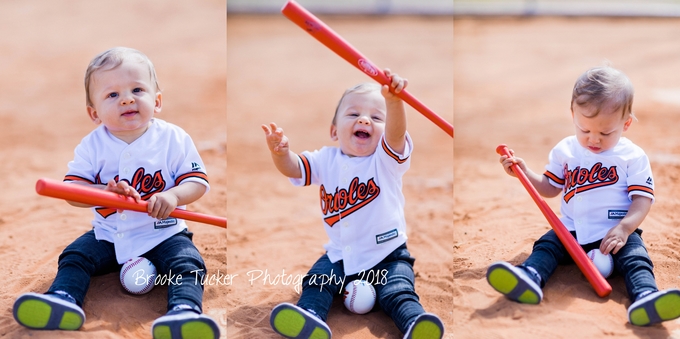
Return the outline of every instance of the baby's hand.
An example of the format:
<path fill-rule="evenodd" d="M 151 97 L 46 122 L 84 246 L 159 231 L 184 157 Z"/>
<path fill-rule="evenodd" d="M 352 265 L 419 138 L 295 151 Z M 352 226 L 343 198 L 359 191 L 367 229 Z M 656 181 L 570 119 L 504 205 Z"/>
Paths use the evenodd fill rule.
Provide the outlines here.
<path fill-rule="evenodd" d="M 147 209 L 148 215 L 152 217 L 160 220 L 169 217 L 170 213 L 176 209 L 178 203 L 178 199 L 176 195 L 168 191 L 160 192 L 155 194 L 148 199 L 148 204 Z"/>
<path fill-rule="evenodd" d="M 383 85 L 382 87 L 381 94 L 388 100 L 400 100 L 396 94 L 401 92 L 402 90 L 406 88 L 408 84 L 408 80 L 401 77 L 395 73 L 391 72 L 387 67 L 384 71 L 385 74 L 391 81 L 390 85 Z"/>
<path fill-rule="evenodd" d="M 284 134 L 282 128 L 276 126 L 276 124 L 272 122 L 270 126 L 264 125 L 261 126 L 265 134 L 267 144 L 271 152 L 276 155 L 287 155 L 289 152 L 289 142 L 288 138 Z"/>
<path fill-rule="evenodd" d="M 509 149 L 511 156 L 502 155 L 500 158 L 500 162 L 503 166 L 506 173 L 511 176 L 516 177 L 516 176 L 511 167 L 513 164 L 517 164 L 522 171 L 526 173 L 526 164 L 522 158 L 515 157 L 513 150 Z"/>
<path fill-rule="evenodd" d="M 118 182 L 116 182 L 112 179 L 108 181 L 108 182 L 104 190 L 116 193 L 121 195 L 126 196 L 132 197 L 135 201 L 139 203 L 141 201 L 141 197 L 139 193 L 125 181 L 122 180 Z"/>
<path fill-rule="evenodd" d="M 604 255 L 610 253 L 615 254 L 626 244 L 629 235 L 620 224 L 609 230 L 605 236 L 601 241 L 600 250 Z"/>

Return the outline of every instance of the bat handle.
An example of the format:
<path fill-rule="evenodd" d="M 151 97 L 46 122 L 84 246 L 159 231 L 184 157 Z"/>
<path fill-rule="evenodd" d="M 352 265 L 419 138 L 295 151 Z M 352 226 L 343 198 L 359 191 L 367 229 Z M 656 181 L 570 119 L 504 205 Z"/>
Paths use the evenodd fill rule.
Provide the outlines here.
<path fill-rule="evenodd" d="M 547 204 L 536 189 L 531 183 L 529 179 L 524 171 L 522 171 L 518 164 L 514 163 L 511 165 L 511 169 L 515 174 L 525 188 L 528 192 L 534 201 L 542 211 L 547 218 L 550 219 L 550 216 L 546 213 L 549 208 Z M 512 157 L 512 156 L 508 148 L 505 144 L 501 144 L 496 148 L 496 152 L 501 155 L 504 155 L 508 157 Z"/>
<path fill-rule="evenodd" d="M 510 168 L 515 174 L 535 202 L 541 210 L 546 218 L 550 221 L 551 216 L 547 210 L 549 209 L 547 204 L 536 189 L 531 183 L 526 175 L 517 164 L 513 163 Z M 512 157 L 512 156 L 506 144 L 501 144 L 496 148 L 496 152 L 500 155 L 503 155 L 508 157 Z"/>
<path fill-rule="evenodd" d="M 497 146 L 496 151 L 499 155 L 502 155 L 511 156 L 511 155 L 508 148 L 506 144 L 499 144 L 501 145 Z"/>
<path fill-rule="evenodd" d="M 527 186 L 526 184 L 530 184 L 526 175 L 519 167 L 517 164 L 513 163 L 511 166 L 511 169 L 520 180 L 525 187 L 533 197 L 538 197 L 538 193 L 532 185 Z M 496 148 L 496 152 L 500 155 L 509 157 L 513 157 L 512 156 L 506 144 L 501 144 Z"/>

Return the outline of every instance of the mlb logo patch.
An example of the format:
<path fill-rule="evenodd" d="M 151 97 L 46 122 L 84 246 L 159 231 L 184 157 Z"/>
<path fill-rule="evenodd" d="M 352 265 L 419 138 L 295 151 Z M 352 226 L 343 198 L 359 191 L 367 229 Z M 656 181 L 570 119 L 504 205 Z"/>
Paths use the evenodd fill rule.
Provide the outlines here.
<path fill-rule="evenodd" d="M 376 235 L 376 244 L 380 244 L 386 242 L 390 240 L 398 237 L 398 232 L 397 228 L 392 230 L 381 234 Z"/>
<path fill-rule="evenodd" d="M 154 223 L 154 228 L 157 229 L 161 229 L 166 228 L 177 225 L 177 219 L 175 218 L 168 218 L 160 220 L 159 220 Z"/>
<path fill-rule="evenodd" d="M 628 211 L 626 210 L 609 210 L 608 213 L 608 219 L 623 219 L 626 215 Z"/>

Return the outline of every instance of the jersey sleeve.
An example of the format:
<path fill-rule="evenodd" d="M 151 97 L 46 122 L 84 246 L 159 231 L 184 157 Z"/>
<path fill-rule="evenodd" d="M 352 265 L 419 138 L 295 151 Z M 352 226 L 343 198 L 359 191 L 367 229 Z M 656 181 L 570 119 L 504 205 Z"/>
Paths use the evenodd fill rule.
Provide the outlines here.
<path fill-rule="evenodd" d="M 178 138 L 178 143 L 176 146 L 182 150 L 175 153 L 180 157 L 176 163 L 174 182 L 175 186 L 179 185 L 186 182 L 196 182 L 206 186 L 206 193 L 209 191 L 210 187 L 206 170 L 203 162 L 190 136 L 185 133 L 181 133 Z"/>
<path fill-rule="evenodd" d="M 564 154 L 564 148 L 567 146 L 564 140 L 563 140 L 554 147 L 550 152 L 548 158 L 548 163 L 545 167 L 545 172 L 542 174 L 549 179 L 549 183 L 553 186 L 559 188 L 563 188 L 565 183 L 564 170 L 565 157 Z"/>
<path fill-rule="evenodd" d="M 386 168 L 395 175 L 402 175 L 410 168 L 410 158 L 413 148 L 412 140 L 407 132 L 405 135 L 406 140 L 403 154 L 400 154 L 393 150 L 388 144 L 383 133 L 376 151 L 381 162 L 387 165 Z"/>
<path fill-rule="evenodd" d="M 328 152 L 324 152 L 325 149 L 320 150 L 316 150 L 312 152 L 308 151 L 305 151 L 297 155 L 298 157 L 298 162 L 301 170 L 302 178 L 289 178 L 292 184 L 296 186 L 308 186 L 312 184 L 317 184 L 320 182 L 319 175 L 319 169 L 318 165 L 322 157 L 327 156 Z"/>
<path fill-rule="evenodd" d="M 74 159 L 68 163 L 68 171 L 63 180 L 65 182 L 84 182 L 90 184 L 98 184 L 100 180 L 96 178 L 97 172 L 93 158 L 93 151 L 88 143 L 86 137 L 76 147 L 74 151 Z"/>
<path fill-rule="evenodd" d="M 629 199 L 632 199 L 632 195 L 641 195 L 650 198 L 654 203 L 654 185 L 650 163 L 648 158 L 644 153 L 642 155 L 633 159 L 629 162 L 627 170 L 628 174 L 627 176 L 628 194 Z"/>

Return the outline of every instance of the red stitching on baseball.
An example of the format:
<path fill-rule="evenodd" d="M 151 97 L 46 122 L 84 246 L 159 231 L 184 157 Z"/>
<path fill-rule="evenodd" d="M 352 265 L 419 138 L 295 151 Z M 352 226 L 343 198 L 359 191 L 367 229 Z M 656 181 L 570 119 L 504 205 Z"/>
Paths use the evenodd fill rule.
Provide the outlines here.
<path fill-rule="evenodd" d="M 139 263 L 139 261 L 143 258 L 140 258 L 135 261 L 131 263 L 127 266 L 124 268 L 123 273 L 120 278 L 121 283 L 125 289 L 129 292 L 132 292 L 127 289 L 127 288 L 124 283 L 124 277 L 127 272 L 130 268 L 130 267 L 135 265 Z"/>
<path fill-rule="evenodd" d="M 154 280 L 150 279 L 147 279 L 147 284 L 143 289 L 136 293 L 132 291 L 125 285 L 124 278 L 127 272 L 133 267 L 139 264 L 144 261 L 145 258 L 141 257 L 139 257 L 139 258 L 128 265 L 124 268 L 123 272 L 120 277 L 120 281 L 125 290 L 129 292 L 130 293 L 137 294 L 141 294 L 145 293 L 150 289 L 153 284 Z M 146 277 L 149 278 L 151 275 L 150 275 Z M 154 274 L 153 274 L 154 277 L 156 275 Z"/>

